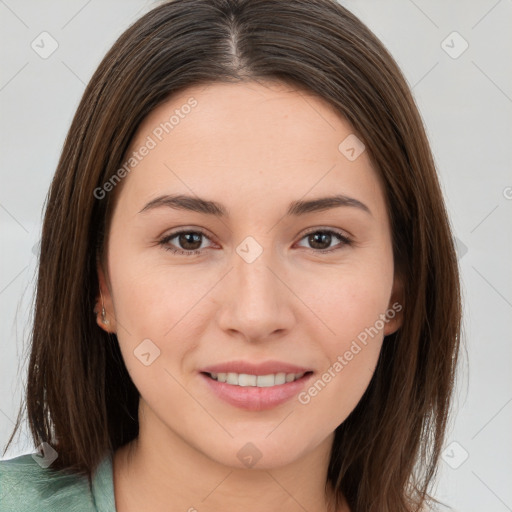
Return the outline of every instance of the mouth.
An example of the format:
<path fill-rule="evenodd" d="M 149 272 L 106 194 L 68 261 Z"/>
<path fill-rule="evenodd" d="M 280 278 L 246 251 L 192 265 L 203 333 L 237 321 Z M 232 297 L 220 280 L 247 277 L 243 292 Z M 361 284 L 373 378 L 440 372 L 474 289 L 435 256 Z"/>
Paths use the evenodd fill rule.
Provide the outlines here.
<path fill-rule="evenodd" d="M 230 385 L 244 387 L 257 387 L 259 388 L 272 387 L 297 381 L 307 374 L 314 373 L 311 371 L 295 373 L 287 373 L 281 372 L 273 374 L 259 375 L 243 373 L 237 373 L 231 372 L 225 373 L 221 372 L 217 373 L 213 372 L 202 372 L 203 374 L 220 383 L 226 383 Z"/>
<path fill-rule="evenodd" d="M 199 374 L 213 396 L 233 406 L 250 411 L 261 411 L 271 409 L 290 400 L 300 392 L 313 375 L 314 371 L 292 365 L 267 363 L 260 365 L 254 365 L 237 362 L 204 369 Z"/>

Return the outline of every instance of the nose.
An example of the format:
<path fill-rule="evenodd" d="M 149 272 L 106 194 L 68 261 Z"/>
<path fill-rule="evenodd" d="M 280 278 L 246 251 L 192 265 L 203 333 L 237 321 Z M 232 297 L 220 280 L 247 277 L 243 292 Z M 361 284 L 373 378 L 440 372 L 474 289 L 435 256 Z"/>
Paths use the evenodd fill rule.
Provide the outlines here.
<path fill-rule="evenodd" d="M 289 278 L 282 265 L 278 265 L 270 250 L 264 250 L 254 261 L 246 260 L 235 252 L 233 256 L 233 268 L 223 280 L 221 297 L 217 296 L 219 307 L 217 319 L 220 328 L 226 332 L 252 342 L 264 340 L 274 336 L 281 335 L 290 330 L 296 321 L 294 311 L 297 301 L 290 290 Z"/>

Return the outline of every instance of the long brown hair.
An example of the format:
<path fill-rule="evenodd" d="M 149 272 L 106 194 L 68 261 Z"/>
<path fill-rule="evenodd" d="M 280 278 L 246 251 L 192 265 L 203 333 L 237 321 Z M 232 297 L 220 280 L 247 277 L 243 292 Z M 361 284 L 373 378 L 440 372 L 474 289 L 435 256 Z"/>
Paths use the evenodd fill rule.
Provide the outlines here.
<path fill-rule="evenodd" d="M 107 450 L 115 450 L 138 435 L 138 392 L 125 368 L 116 337 L 98 328 L 93 311 L 99 292 L 96 264 L 103 254 L 115 193 L 98 200 L 93 191 L 108 181 L 122 165 L 131 140 L 142 120 L 169 96 L 192 85 L 225 82 L 280 81 L 313 93 L 327 101 L 354 126 L 383 182 L 391 221 L 395 266 L 404 283 L 403 322 L 401 329 L 386 338 L 371 383 L 351 415 L 337 428 L 328 471 L 328 483 L 345 496 L 353 512 L 401 512 L 417 510 L 428 501 L 444 438 L 459 351 L 461 312 L 458 269 L 451 231 L 428 141 L 414 100 L 398 65 L 374 34 L 357 18 L 333 0 L 175 0 L 155 7 L 124 32 L 105 56 L 85 90 L 65 142 L 62 154 L 49 192 L 43 226 L 26 396 L 28 419 L 35 446 L 48 441 L 59 453 L 52 467 L 90 476 Z M 7 449 L 19 427 L 21 412 Z"/>

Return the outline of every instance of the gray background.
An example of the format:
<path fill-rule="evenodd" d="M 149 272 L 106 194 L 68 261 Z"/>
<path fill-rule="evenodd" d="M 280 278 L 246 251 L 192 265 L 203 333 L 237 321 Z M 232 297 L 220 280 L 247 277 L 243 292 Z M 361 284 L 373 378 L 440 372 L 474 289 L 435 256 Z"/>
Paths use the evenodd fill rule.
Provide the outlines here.
<path fill-rule="evenodd" d="M 347 0 L 341 2 L 365 22 L 395 56 L 413 90 L 432 145 L 458 247 L 464 297 L 464 350 L 457 385 L 455 405 L 435 496 L 458 511 L 512 511 L 512 446 L 510 439 L 512 421 L 511 344 L 512 283 L 510 222 L 512 209 L 511 143 L 512 139 L 512 48 L 509 37 L 512 20 L 512 0 L 447 1 L 443 0 Z M 0 223 L 1 227 L 0 312 L 1 355 L 0 362 L 0 442 L 3 447 L 11 432 L 25 380 L 27 345 L 43 204 L 70 123 L 85 86 L 104 54 L 126 27 L 155 4 L 138 0 L 118 1 L 80 0 L 47 2 L 0 0 L 1 31 L 0 122 Z M 25 429 L 5 458 L 34 451 Z M 59 45 L 52 55 L 43 58 L 31 47 L 33 40 L 40 53 L 51 49 L 52 39 L 39 35 L 46 30 Z"/>

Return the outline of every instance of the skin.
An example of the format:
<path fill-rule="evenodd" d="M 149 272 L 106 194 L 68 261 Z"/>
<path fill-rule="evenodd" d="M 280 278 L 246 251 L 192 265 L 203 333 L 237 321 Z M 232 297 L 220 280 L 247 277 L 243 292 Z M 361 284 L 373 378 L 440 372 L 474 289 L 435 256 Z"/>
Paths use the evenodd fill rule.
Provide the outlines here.
<path fill-rule="evenodd" d="M 186 89 L 153 111 L 140 126 L 129 151 L 140 148 L 155 129 L 193 96 L 198 103 L 121 182 L 109 232 L 104 265 L 98 265 L 99 281 L 109 324 L 98 323 L 103 329 L 116 333 L 127 368 L 141 395 L 139 410 L 140 434 L 135 441 L 117 450 L 114 456 L 114 483 L 117 512 L 150 511 L 330 511 L 331 488 L 324 492 L 333 433 L 359 402 L 374 372 L 384 337 L 399 328 L 402 320 L 399 313 L 305 406 L 295 398 L 269 410 L 257 412 L 239 409 L 214 396 L 197 371 L 208 365 L 239 359 L 257 362 L 277 359 L 314 369 L 314 381 L 351 347 L 351 343 L 401 297 L 401 284 L 394 274 L 390 224 L 382 185 L 366 151 L 350 162 L 337 148 L 354 129 L 322 99 L 279 83 L 253 83 L 217 84 Z M 148 202 L 160 195 L 177 193 L 197 196 L 222 203 L 231 213 L 225 220 L 200 213 L 162 207 L 139 213 Z M 290 202 L 328 196 L 336 192 L 362 201 L 372 213 L 347 205 L 295 217 L 284 216 Z M 201 248 L 200 255 L 187 256 L 168 252 L 158 241 L 179 228 L 206 230 L 208 235 L 189 245 L 177 236 L 166 244 L 177 249 Z M 247 236 L 253 237 L 264 250 L 256 260 L 248 264 L 235 250 Z M 161 355 L 146 367 L 133 352 L 147 338 L 159 348 Z M 353 239 L 349 246 L 336 237 L 315 243 L 304 232 L 314 228 L 335 230 Z M 248 469 L 236 455 L 250 441 L 262 455 L 256 465 Z M 338 249 L 322 255 L 321 249 Z"/>

